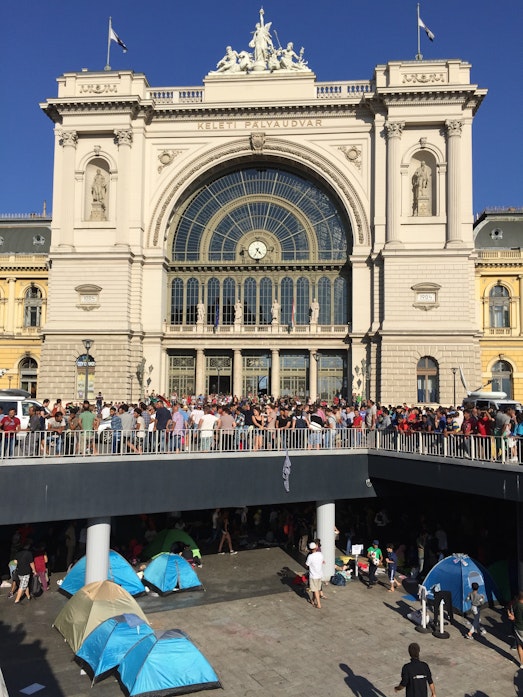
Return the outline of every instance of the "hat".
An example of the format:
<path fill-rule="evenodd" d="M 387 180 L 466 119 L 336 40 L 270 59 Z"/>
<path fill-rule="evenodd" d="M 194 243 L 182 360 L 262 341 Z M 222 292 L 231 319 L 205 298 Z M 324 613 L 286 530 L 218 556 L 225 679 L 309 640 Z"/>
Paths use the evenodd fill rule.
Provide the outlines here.
<path fill-rule="evenodd" d="M 317 544 L 314 542 L 310 542 L 308 546 L 310 550 L 313 550 L 317 548 Z"/>
<path fill-rule="evenodd" d="M 379 546 L 379 542 L 378 540 L 374 540 L 373 543 L 373 545 Z"/>

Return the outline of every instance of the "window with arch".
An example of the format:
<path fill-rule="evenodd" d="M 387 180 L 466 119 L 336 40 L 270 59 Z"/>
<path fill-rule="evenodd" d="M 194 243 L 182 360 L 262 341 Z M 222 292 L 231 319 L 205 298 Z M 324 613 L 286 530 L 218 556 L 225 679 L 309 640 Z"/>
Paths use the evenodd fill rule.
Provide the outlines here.
<path fill-rule="evenodd" d="M 182 279 L 174 279 L 171 284 L 171 304 L 170 323 L 174 325 L 178 325 L 183 323 L 183 283 Z"/>
<path fill-rule="evenodd" d="M 244 291 L 243 295 L 244 301 L 244 325 L 256 325 L 256 309 L 257 305 L 256 296 L 256 282 L 254 278 L 247 278 L 244 283 Z"/>
<path fill-rule="evenodd" d="M 512 366 L 506 360 L 498 360 L 492 367 L 491 379 L 492 381 L 492 391 L 496 392 L 500 391 L 506 393 L 508 399 L 513 399 L 513 375 Z"/>
<path fill-rule="evenodd" d="M 309 324 L 309 308 L 310 304 L 309 295 L 309 282 L 307 278 L 301 277 L 297 279 L 296 286 L 296 306 L 295 323 L 301 325 Z"/>
<path fill-rule="evenodd" d="M 24 298 L 24 327 L 41 327 L 42 298 L 42 291 L 33 284 L 27 289 Z"/>
<path fill-rule="evenodd" d="M 339 277 L 334 280 L 334 324 L 338 325 L 342 325 L 346 324 L 348 320 L 347 309 L 347 288 L 346 279 L 343 277 Z"/>
<path fill-rule="evenodd" d="M 38 366 L 37 362 L 31 356 L 27 356 L 21 360 L 18 367 L 20 379 L 20 388 L 30 393 L 31 397 L 36 397 Z"/>
<path fill-rule="evenodd" d="M 510 328 L 510 295 L 508 289 L 504 286 L 498 283 L 491 290 L 489 294 L 489 319 L 491 328 Z"/>
<path fill-rule="evenodd" d="M 418 361 L 417 368 L 417 399 L 418 403 L 439 403 L 439 368 L 437 362 L 431 357 L 425 356 Z"/>
<path fill-rule="evenodd" d="M 220 312 L 219 299 L 220 285 L 218 279 L 212 278 L 208 280 L 207 289 L 207 324 L 217 326 L 219 323 Z"/>
<path fill-rule="evenodd" d="M 197 320 L 197 308 L 199 300 L 199 281 L 195 278 L 189 278 L 187 282 L 186 301 L 186 320 L 187 324 L 195 324 Z"/>
<path fill-rule="evenodd" d="M 284 277 L 281 282 L 281 324 L 289 326 L 293 324 L 293 319 L 295 323 L 295 316 L 293 318 L 293 307 L 295 315 L 294 299 L 294 286 L 293 279 L 289 277 Z"/>
<path fill-rule="evenodd" d="M 259 320 L 260 324 L 267 325 L 271 323 L 272 319 L 272 314 L 271 310 L 272 304 L 272 281 L 268 278 L 262 278 L 260 282 L 260 313 Z"/>
<path fill-rule="evenodd" d="M 319 324 L 324 325 L 329 325 L 331 322 L 331 283 L 329 279 L 325 277 L 319 278 L 318 287 L 318 301 L 320 310 L 319 313 Z"/>
<path fill-rule="evenodd" d="M 222 321 L 224 325 L 229 325 L 234 324 L 234 318 L 235 310 L 234 310 L 236 299 L 236 284 L 234 279 L 229 277 L 223 281 L 222 310 Z"/>

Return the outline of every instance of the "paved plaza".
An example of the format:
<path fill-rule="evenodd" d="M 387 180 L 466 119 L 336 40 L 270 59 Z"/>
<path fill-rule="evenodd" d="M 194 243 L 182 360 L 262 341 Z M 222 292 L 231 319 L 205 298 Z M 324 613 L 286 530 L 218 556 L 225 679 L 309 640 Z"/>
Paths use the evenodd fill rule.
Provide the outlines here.
<path fill-rule="evenodd" d="M 388 697 L 399 680 L 401 665 L 407 661 L 407 645 L 414 640 L 420 642 L 423 659 L 430 664 L 439 697 L 507 697 L 523 694 L 523 671 L 518 671 L 517 655 L 508 638 L 508 625 L 499 609 L 484 611 L 483 620 L 488 635 L 466 642 L 464 620 L 458 616 L 447 640 L 438 640 L 430 634 L 419 634 L 405 615 L 419 604 L 402 592 L 387 593 L 385 584 L 369 590 L 356 579 L 344 587 L 327 586 L 322 610 L 314 609 L 288 580 L 288 573 L 304 571 L 298 562 L 278 547 L 241 552 L 235 556 L 206 555 L 203 569 L 197 570 L 206 592 L 174 594 L 165 598 L 147 596 L 137 599 L 155 630 L 179 628 L 187 632 L 215 668 L 222 683 L 224 697 L 314 697 L 320 694 L 353 697 Z M 57 590 L 58 574 L 52 577 L 51 592 L 15 607 L 5 587 L 0 590 L 0 664 L 11 697 L 34 683 L 46 686 L 35 694 L 41 697 L 120 697 L 124 694 L 112 676 L 91 688 L 89 678 L 81 673 L 68 646 L 50 625 L 67 600 Z"/>

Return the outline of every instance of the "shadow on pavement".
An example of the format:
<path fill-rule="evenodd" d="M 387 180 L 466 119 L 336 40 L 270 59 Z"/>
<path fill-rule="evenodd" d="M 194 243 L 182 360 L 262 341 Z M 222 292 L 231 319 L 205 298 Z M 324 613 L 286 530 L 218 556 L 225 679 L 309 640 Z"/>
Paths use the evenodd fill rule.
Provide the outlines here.
<path fill-rule="evenodd" d="M 55 697 L 66 697 L 59 686 L 47 659 L 47 652 L 39 639 L 27 641 L 27 633 L 22 624 L 15 625 L 11 627 L 7 626 L 4 622 L 0 622 L 0 640 L 3 677 L 9 694 L 14 695 L 33 684 L 37 683 L 45 687 L 45 694 Z M 34 609 L 29 607 L 24 607 L 26 601 L 19 609 L 24 615 L 24 620 L 28 620 L 25 613 Z"/>
<path fill-rule="evenodd" d="M 339 668 L 347 674 L 344 680 L 347 686 L 351 689 L 354 696 L 357 697 L 388 697 L 384 693 L 373 685 L 368 679 L 361 675 L 356 675 L 348 665 L 341 663 Z"/>

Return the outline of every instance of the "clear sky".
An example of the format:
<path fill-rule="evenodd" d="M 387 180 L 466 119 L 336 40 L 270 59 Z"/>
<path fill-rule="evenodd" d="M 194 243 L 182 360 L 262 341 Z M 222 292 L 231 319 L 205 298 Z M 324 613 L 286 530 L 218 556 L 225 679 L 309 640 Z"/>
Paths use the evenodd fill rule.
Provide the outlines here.
<path fill-rule="evenodd" d="M 64 72 L 101 69 L 105 66 L 108 16 L 113 16 L 113 28 L 130 49 L 125 55 L 114 42 L 111 51 L 111 68 L 144 72 L 151 86 L 201 86 L 203 78 L 223 55 L 227 43 L 237 50 L 245 50 L 258 17 L 260 0 L 229 1 L 129 0 L 22 0 L 3 3 L 0 19 L 0 41 L 3 68 L 0 119 L 2 174 L 0 188 L 0 214 L 40 212 L 44 198 L 52 208 L 53 125 L 37 104 L 57 95 L 56 78 Z M 421 18 L 436 36 L 432 44 L 422 32 L 422 53 L 426 59 L 459 58 L 472 63 L 472 82 L 490 90 L 474 122 L 474 213 L 489 206 L 523 206 L 523 38 L 523 0 L 426 0 L 421 3 Z M 391 60 L 414 59 L 417 47 L 416 2 L 412 0 L 321 0 L 265 0 L 265 21 L 271 21 L 282 43 L 293 41 L 296 48 L 305 46 L 305 57 L 320 81 L 371 79 L 375 65 Z"/>

